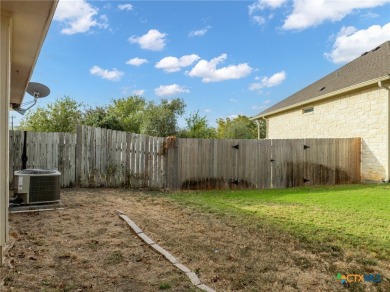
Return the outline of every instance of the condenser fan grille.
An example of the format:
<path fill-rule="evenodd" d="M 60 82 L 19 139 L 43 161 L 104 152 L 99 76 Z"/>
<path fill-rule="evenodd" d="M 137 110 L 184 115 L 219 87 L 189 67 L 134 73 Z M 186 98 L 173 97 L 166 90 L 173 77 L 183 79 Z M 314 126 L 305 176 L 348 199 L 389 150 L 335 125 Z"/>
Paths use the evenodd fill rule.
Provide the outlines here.
<path fill-rule="evenodd" d="M 30 203 L 48 201 L 55 201 L 60 200 L 60 181 L 58 176 L 32 176 L 30 183 Z"/>
<path fill-rule="evenodd" d="M 52 202 L 60 201 L 60 192 L 61 172 L 54 170 L 32 169 L 24 169 L 26 170 L 15 171 L 15 186 L 14 193 L 23 199 L 24 204 L 32 204 Z"/>

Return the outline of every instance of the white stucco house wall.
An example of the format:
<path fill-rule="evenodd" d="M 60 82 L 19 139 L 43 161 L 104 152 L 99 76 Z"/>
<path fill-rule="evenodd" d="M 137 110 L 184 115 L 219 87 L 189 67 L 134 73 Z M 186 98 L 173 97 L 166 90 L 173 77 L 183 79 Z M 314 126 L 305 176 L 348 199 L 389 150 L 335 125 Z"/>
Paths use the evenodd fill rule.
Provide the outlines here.
<path fill-rule="evenodd" d="M 0 1 L 1 16 L 0 65 L 0 159 L 0 265 L 3 264 L 4 253 L 8 236 L 9 174 L 9 111 L 12 103 L 16 106 L 22 103 L 24 94 L 29 82 L 36 62 L 57 6 L 58 0 Z"/>
<path fill-rule="evenodd" d="M 388 182 L 390 178 L 390 133 L 390 40 L 378 46 L 373 48 L 356 59 L 267 109 L 252 118 L 254 120 L 265 119 L 267 124 L 267 138 L 273 139 L 278 138 L 339 138 L 362 137 L 362 146 L 361 173 L 363 182 Z"/>

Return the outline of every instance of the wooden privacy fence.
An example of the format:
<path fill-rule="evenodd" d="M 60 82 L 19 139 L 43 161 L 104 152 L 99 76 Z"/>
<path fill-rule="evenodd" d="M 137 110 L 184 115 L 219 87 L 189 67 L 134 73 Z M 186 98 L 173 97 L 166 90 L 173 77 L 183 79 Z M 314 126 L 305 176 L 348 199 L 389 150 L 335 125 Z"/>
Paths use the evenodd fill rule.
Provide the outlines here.
<path fill-rule="evenodd" d="M 165 159 L 163 145 L 165 139 L 143 135 L 83 126 L 78 126 L 77 134 L 63 133 L 51 133 L 27 132 L 26 141 L 27 168 L 58 169 L 61 173 L 61 187 L 68 187 L 79 186 L 84 187 L 120 187 L 161 189 L 166 187 L 165 169 L 164 164 Z M 23 131 L 10 131 L 10 184 L 13 185 L 13 171 L 21 169 L 24 138 Z"/>
<path fill-rule="evenodd" d="M 232 188 L 278 188 L 309 185 L 352 183 L 360 182 L 361 138 L 329 139 L 238 140 L 232 139 L 176 139 L 175 137 L 161 138 L 91 127 L 79 126 L 76 134 L 62 133 L 44 133 L 28 132 L 26 138 L 27 168 L 58 169 L 61 173 L 61 187 L 81 186 L 86 187 L 118 187 L 164 189 L 209 189 Z M 10 182 L 12 183 L 14 171 L 21 169 L 21 158 L 23 151 L 24 131 L 10 131 Z"/>
<path fill-rule="evenodd" d="M 310 185 L 357 183 L 361 181 L 360 174 L 361 138 L 346 138 L 344 139 L 289 139 L 255 140 L 227 140 L 205 139 L 177 139 L 168 152 L 167 177 L 168 186 L 174 189 L 203 189 L 226 188 L 280 188 Z"/>
<path fill-rule="evenodd" d="M 161 189 L 166 187 L 164 145 L 164 138 L 154 137 L 143 135 L 83 126 L 79 126 L 77 130 L 76 161 L 76 185 L 80 185 L 86 187 L 96 187 L 101 186 L 116 187 L 120 186 L 134 188 L 138 188 L 142 187 L 156 189 Z"/>
<path fill-rule="evenodd" d="M 76 135 L 69 133 L 52 133 L 26 132 L 26 153 L 28 158 L 27 163 L 27 168 L 55 169 L 61 171 L 61 187 L 69 187 L 74 186 L 76 173 L 75 172 L 75 157 Z M 9 147 L 10 151 L 9 162 L 10 184 L 13 185 L 13 175 L 14 171 L 22 169 L 22 162 L 21 158 L 23 153 L 24 135 L 24 131 L 10 131 Z"/>

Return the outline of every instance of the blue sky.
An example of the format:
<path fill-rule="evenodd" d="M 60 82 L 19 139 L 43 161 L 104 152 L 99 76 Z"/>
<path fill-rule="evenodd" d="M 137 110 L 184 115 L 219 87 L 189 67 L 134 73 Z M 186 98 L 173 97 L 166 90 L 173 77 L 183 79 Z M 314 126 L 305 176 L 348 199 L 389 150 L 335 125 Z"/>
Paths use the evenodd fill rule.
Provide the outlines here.
<path fill-rule="evenodd" d="M 149 100 L 182 97 L 187 105 L 187 115 L 198 110 L 214 125 L 217 118 L 233 117 L 239 114 L 252 116 L 299 90 L 365 52 L 390 39 L 390 0 L 269 0 L 247 1 L 108 1 L 60 0 L 56 13 L 34 71 L 31 81 L 43 83 L 52 89 L 50 96 L 39 101 L 38 106 L 43 106 L 65 95 L 91 106 L 107 105 L 113 99 L 136 95 L 142 96 Z M 20 114 L 12 112 L 16 125 L 20 119 Z M 24 101 L 29 102 L 33 98 L 26 95 Z M 180 123 L 183 127 L 183 118 Z"/>

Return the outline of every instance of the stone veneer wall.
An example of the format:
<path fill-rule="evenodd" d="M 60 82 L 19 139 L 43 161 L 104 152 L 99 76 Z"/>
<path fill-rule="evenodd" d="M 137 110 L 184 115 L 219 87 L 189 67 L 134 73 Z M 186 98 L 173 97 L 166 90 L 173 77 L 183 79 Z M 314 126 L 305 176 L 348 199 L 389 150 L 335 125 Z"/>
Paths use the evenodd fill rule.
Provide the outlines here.
<path fill-rule="evenodd" d="M 273 116 L 269 116 L 267 124 L 267 138 L 337 138 L 362 137 L 362 181 L 369 181 L 382 182 L 386 177 L 388 171 L 387 167 L 388 151 L 387 147 L 388 131 L 387 119 L 388 101 L 388 92 L 375 86 L 365 90 L 348 94 L 343 96 L 322 101 Z M 303 114 L 302 109 L 314 106 L 314 112 Z"/>

